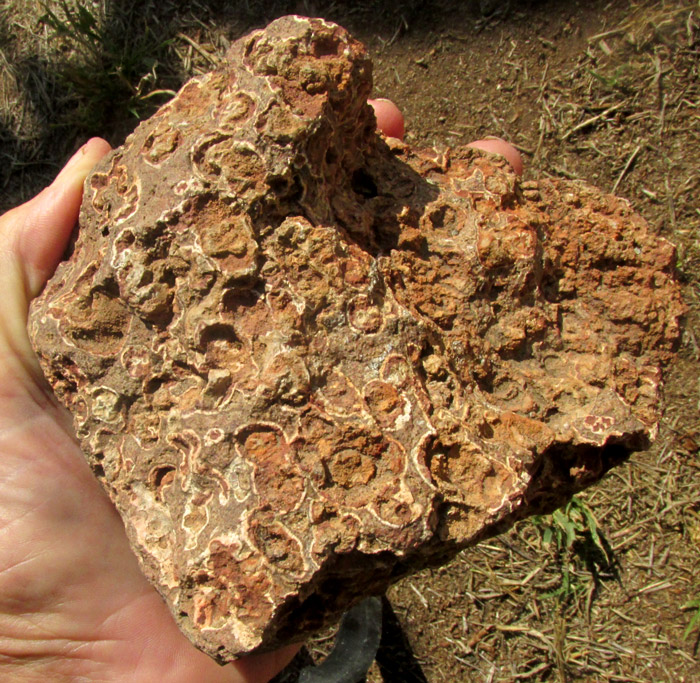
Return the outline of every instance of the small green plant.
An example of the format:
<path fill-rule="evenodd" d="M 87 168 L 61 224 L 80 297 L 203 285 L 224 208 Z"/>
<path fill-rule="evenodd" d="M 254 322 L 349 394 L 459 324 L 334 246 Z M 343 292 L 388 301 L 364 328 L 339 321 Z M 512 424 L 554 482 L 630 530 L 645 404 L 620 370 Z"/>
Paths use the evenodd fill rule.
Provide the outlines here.
<path fill-rule="evenodd" d="M 594 514 L 583 500 L 574 497 L 564 507 L 554 511 L 551 515 L 533 517 L 533 522 L 540 530 L 543 543 L 553 548 L 561 567 L 561 584 L 557 589 L 546 594 L 542 597 L 555 597 L 564 602 L 577 597 L 581 593 L 585 591 L 586 587 L 575 581 L 575 575 L 582 563 L 588 569 L 596 582 L 601 570 L 609 570 L 613 563 L 608 544 L 603 537 Z"/>
<path fill-rule="evenodd" d="M 138 2 L 99 3 L 96 9 L 82 4 L 69 5 L 66 0 L 51 3 L 55 10 L 44 3 L 44 21 L 53 32 L 55 39 L 60 39 L 65 56 L 58 61 L 58 77 L 64 88 L 70 113 L 63 124 L 91 133 L 103 133 L 120 127 L 129 116 L 141 118 L 174 93 L 170 90 L 156 88 L 158 80 L 158 68 L 170 41 L 155 35 L 147 22 L 147 18 L 138 14 Z"/>
<path fill-rule="evenodd" d="M 684 633 L 684 641 L 688 638 L 695 629 L 700 629 L 700 597 L 697 597 L 687 602 L 681 609 L 684 610 L 695 610 Z"/>
<path fill-rule="evenodd" d="M 618 92 L 628 96 L 634 94 L 634 87 L 630 80 L 630 68 L 626 65 L 620 65 L 610 74 L 606 74 L 588 68 L 588 73 L 596 79 L 603 87 L 607 92 Z"/>
<path fill-rule="evenodd" d="M 585 502 L 574 496 L 566 506 L 554 511 L 551 516 L 552 524 L 543 530 L 543 541 L 549 545 L 554 539 L 558 546 L 572 549 L 580 535 L 588 535 L 599 550 L 608 559 L 607 551 L 602 543 L 598 530 L 598 524 L 593 513 Z"/>

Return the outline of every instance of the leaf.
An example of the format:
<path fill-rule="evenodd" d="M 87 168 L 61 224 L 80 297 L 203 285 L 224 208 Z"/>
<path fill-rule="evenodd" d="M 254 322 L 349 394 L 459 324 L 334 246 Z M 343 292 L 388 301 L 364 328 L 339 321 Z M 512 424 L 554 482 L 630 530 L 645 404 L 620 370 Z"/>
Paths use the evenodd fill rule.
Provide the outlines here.
<path fill-rule="evenodd" d="M 559 510 L 555 511 L 553 516 L 557 524 L 564 530 L 566 538 L 566 546 L 569 550 L 573 545 L 576 539 L 577 528 L 570 516 L 570 505 L 567 505 L 563 513 Z"/>
<path fill-rule="evenodd" d="M 44 6 L 45 14 L 41 17 L 41 21 L 46 23 L 59 34 L 66 35 L 70 33 L 67 26 L 64 24 L 50 8 Z"/>
<path fill-rule="evenodd" d="M 693 616 L 686 629 L 684 633 L 684 640 L 687 639 L 696 626 L 700 625 L 700 607 L 697 612 Z"/>
<path fill-rule="evenodd" d="M 687 639 L 694 629 L 698 626 L 700 626 L 700 598 L 695 598 L 684 605 L 681 609 L 685 610 L 688 609 L 696 609 L 696 611 L 685 630 L 683 638 Z"/>
<path fill-rule="evenodd" d="M 593 513 L 588 506 L 584 504 L 581 508 L 581 512 L 585 519 L 587 524 L 587 528 L 596 546 L 601 552 L 608 562 L 610 562 L 610 558 L 606 549 L 598 533 L 598 523 Z"/>

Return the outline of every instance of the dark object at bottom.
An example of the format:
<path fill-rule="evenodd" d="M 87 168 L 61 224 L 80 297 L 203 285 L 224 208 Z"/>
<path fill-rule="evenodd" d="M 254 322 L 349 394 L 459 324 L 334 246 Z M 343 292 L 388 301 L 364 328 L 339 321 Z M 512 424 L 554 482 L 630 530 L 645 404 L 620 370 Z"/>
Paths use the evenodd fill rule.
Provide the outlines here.
<path fill-rule="evenodd" d="M 357 632 L 349 636 L 352 645 L 357 647 L 354 653 L 348 646 L 347 631 L 343 639 L 347 645 L 340 648 L 336 645 L 327 659 L 317 668 L 307 648 L 302 647 L 290 664 L 270 683 L 334 683 L 351 679 L 334 677 L 344 675 L 345 672 L 325 668 L 326 662 L 331 658 L 347 656 L 348 660 L 354 659 L 357 663 L 353 668 L 352 673 L 359 672 L 357 682 L 364 681 L 372 662 L 370 658 L 371 653 L 376 651 L 375 658 L 382 680 L 386 683 L 427 683 L 427 680 L 396 615 L 387 597 L 383 596 L 381 600 L 381 617 L 376 614 L 375 609 L 377 598 L 370 598 L 367 605 L 361 603 L 345 615 L 336 638 L 339 643 L 347 618 L 352 615 L 354 621 L 353 628 L 358 626 L 357 621 L 367 617 L 369 622 L 361 623 Z M 382 631 L 377 649 L 374 638 L 368 634 L 375 624 Z M 363 650 L 358 656 L 357 650 Z M 367 635 L 363 639 L 362 632 Z"/>
<path fill-rule="evenodd" d="M 379 648 L 376 655 L 376 662 L 381 676 L 381 680 L 385 683 L 429 683 L 412 649 L 411 645 L 391 604 L 387 597 L 383 595 L 382 635 Z"/>
<path fill-rule="evenodd" d="M 317 666 L 308 666 L 301 671 L 298 679 L 299 683 L 356 683 L 364 679 L 376 655 L 382 632 L 382 603 L 379 597 L 371 597 L 364 600 L 345 613 L 341 620 L 334 647 L 326 659 Z"/>

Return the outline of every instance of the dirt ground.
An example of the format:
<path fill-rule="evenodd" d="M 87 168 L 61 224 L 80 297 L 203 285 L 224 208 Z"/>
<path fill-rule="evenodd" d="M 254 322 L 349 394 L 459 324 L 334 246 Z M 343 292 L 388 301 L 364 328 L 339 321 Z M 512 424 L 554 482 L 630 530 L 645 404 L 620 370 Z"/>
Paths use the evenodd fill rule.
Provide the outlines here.
<path fill-rule="evenodd" d="M 96 36 L 111 47 L 108 57 L 94 49 L 96 39 L 52 26 L 38 1 L 7 1 L 0 8 L 0 210 L 16 205 L 47 184 L 72 150 L 96 132 L 117 145 L 138 120 L 128 109 L 144 117 L 191 74 L 211 69 L 230 41 L 280 15 L 295 12 L 341 22 L 369 47 L 375 62 L 375 95 L 394 99 L 407 115 L 407 141 L 419 145 L 458 145 L 492 134 L 515 143 L 524 156 L 526 178 L 557 176 L 582 179 L 627 198 L 657 232 L 678 246 L 678 270 L 688 308 L 678 359 L 667 373 L 666 412 L 655 446 L 610 473 L 600 485 L 579 496 L 577 504 L 557 515 L 523 522 L 506 535 L 463 553 L 447 566 L 405 579 L 389 591 L 382 654 L 369 675 L 369 681 L 649 681 L 698 681 L 700 669 L 700 615 L 700 200 L 700 3 L 696 1 L 562 0 L 437 0 L 330 2 L 120 1 L 107 8 L 108 27 Z M 332 646 L 332 634 L 324 634 L 308 645 L 313 657 L 321 658 Z M 136 66 L 115 54 L 127 38 Z M 85 4 L 97 15 L 100 2 Z M 60 2 L 49 2 L 59 17 Z"/>

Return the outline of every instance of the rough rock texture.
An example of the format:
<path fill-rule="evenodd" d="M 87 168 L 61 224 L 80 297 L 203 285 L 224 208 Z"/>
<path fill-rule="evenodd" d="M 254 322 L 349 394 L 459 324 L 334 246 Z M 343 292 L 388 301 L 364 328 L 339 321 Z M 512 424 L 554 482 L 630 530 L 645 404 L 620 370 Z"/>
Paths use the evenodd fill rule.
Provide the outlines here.
<path fill-rule="evenodd" d="M 31 310 L 30 333 L 50 384 L 72 413 L 86 457 L 117 506 L 144 569 L 193 643 L 220 661 L 303 637 L 365 594 L 375 593 L 411 570 L 447 560 L 461 548 L 504 529 L 528 514 L 552 509 L 653 438 L 660 411 L 661 367 L 674 350 L 682 306 L 673 276 L 674 248 L 651 231 L 626 202 L 579 183 L 563 181 L 519 182 L 501 159 L 469 149 L 418 151 L 377 135 L 370 106 L 371 70 L 366 51 L 341 28 L 322 21 L 288 17 L 233 44 L 225 69 L 189 81 L 176 97 L 105 159 L 88 179 L 75 248 Z"/>

